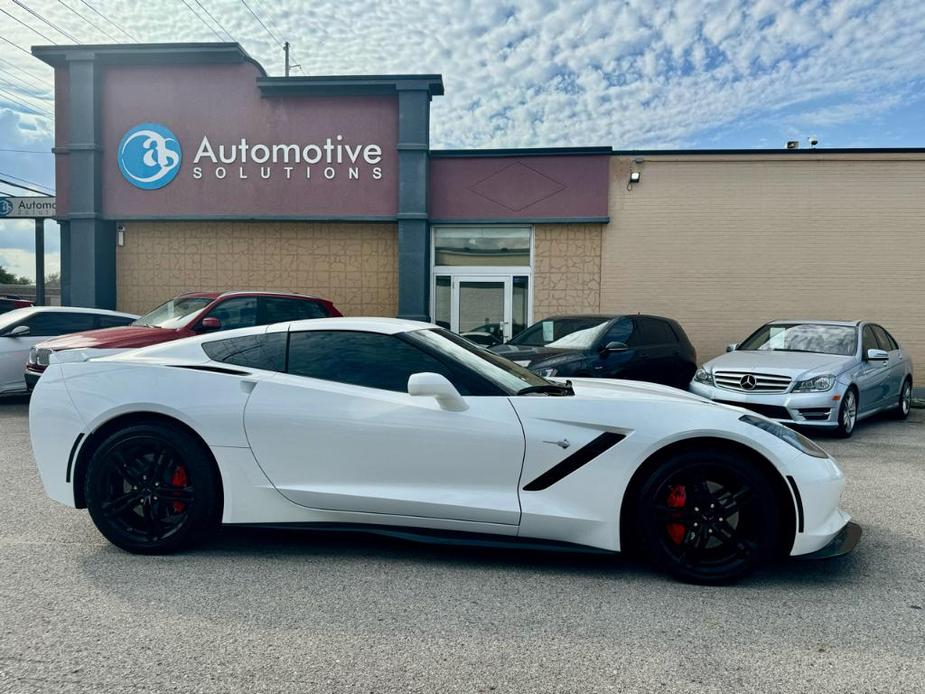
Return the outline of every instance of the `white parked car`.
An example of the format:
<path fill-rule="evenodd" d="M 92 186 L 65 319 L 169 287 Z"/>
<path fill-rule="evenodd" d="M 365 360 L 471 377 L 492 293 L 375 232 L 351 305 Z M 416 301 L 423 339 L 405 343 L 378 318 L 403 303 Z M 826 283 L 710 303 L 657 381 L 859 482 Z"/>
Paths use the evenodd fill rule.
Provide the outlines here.
<path fill-rule="evenodd" d="M 106 310 L 75 307 L 34 307 L 16 309 L 0 315 L 0 394 L 25 393 L 27 389 L 24 372 L 32 346 L 49 338 L 75 332 L 127 325 L 138 317 L 135 315 Z"/>
<path fill-rule="evenodd" d="M 285 323 L 202 336 L 92 360 L 78 350 L 57 354 L 35 390 L 29 413 L 34 454 L 47 494 L 64 504 L 88 509 L 99 530 L 113 543 L 131 552 L 158 553 L 178 550 L 205 536 L 218 524 L 334 526 L 432 538 L 435 534 L 562 547 L 562 543 L 612 551 L 639 547 L 658 565 L 685 580 L 716 583 L 737 579 L 765 560 L 784 555 L 834 556 L 852 550 L 861 531 L 838 506 L 844 480 L 838 465 L 812 441 L 773 421 L 660 385 L 600 379 L 548 380 L 434 325 L 392 319 L 336 318 Z"/>

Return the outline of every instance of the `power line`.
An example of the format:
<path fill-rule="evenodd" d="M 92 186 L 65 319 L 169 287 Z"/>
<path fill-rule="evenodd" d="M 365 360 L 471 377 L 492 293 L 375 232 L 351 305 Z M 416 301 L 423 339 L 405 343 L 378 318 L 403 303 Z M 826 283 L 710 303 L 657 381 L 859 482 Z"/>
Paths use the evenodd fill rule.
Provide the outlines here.
<path fill-rule="evenodd" d="M 59 3 L 92 27 L 103 34 L 114 42 L 118 43 L 121 42 L 104 29 L 88 19 L 73 8 L 68 5 L 62 0 L 58 0 Z"/>
<path fill-rule="evenodd" d="M 43 107 L 43 102 L 50 100 L 21 93 L 22 90 L 15 85 L 9 84 L 4 82 L 0 82 L 0 91 L 1 91 L 19 100 L 27 106 L 36 110 L 46 113 L 50 116 L 54 114 Z M 35 105 L 31 102 L 37 102 Z M 20 91 L 13 91 L 18 89 Z"/>
<path fill-rule="evenodd" d="M 53 89 L 54 85 L 52 82 L 26 69 L 16 65 L 16 64 L 0 56 L 0 62 L 5 63 L 15 70 L 20 71 L 24 74 L 34 77 L 37 81 L 42 83 Z"/>
<path fill-rule="evenodd" d="M 54 119 L 54 115 L 50 112 L 44 109 L 32 105 L 19 100 L 16 95 L 0 87 L 0 93 L 7 94 L 6 100 L 17 104 L 28 109 L 33 115 L 46 116 L 50 119 Z"/>
<path fill-rule="evenodd" d="M 0 74 L 5 74 L 9 75 L 8 79 L 12 79 L 23 85 L 27 88 L 31 89 L 35 87 L 34 86 L 19 78 L 14 75 L 4 68 L 0 67 Z M 37 97 L 31 97 L 34 98 L 39 98 Z"/>
<path fill-rule="evenodd" d="M 240 0 L 243 5 L 258 22 L 274 41 L 280 44 L 284 43 L 275 36 L 271 30 L 267 26 L 247 3 L 246 0 Z"/>
<path fill-rule="evenodd" d="M 85 0 L 80 0 L 82 4 L 89 8 L 92 11 L 127 36 L 133 41 L 138 42 L 139 40 L 136 36 L 125 29 L 120 25 L 105 15 L 100 12 Z"/>
<path fill-rule="evenodd" d="M 31 9 L 19 0 L 12 0 L 13 3 L 25 10 L 43 22 L 71 40 L 78 44 L 83 43 L 71 34 L 61 28 L 56 24 L 47 19 L 37 12 Z"/>
<path fill-rule="evenodd" d="M 30 51 L 24 48 L 4 37 L 0 35 L 0 39 L 1 39 L 9 44 L 15 48 L 16 48 L 30 57 L 34 57 Z"/>
<path fill-rule="evenodd" d="M 195 3 L 211 18 L 232 41 L 236 41 L 232 35 L 209 11 L 199 0 L 194 0 Z"/>
<path fill-rule="evenodd" d="M 45 191 L 33 188 L 0 178 L 0 183 L 17 188 L 18 188 L 43 195 L 55 195 L 54 191 Z M 11 178 L 18 178 L 4 172 L 0 171 L 0 176 L 8 176 Z M 34 185 L 39 186 L 43 184 L 34 183 Z M 25 180 L 24 178 L 19 180 Z"/>
<path fill-rule="evenodd" d="M 111 24 L 117 29 L 127 36 L 133 41 L 138 41 L 138 37 L 122 28 L 122 25 L 116 23 L 97 9 L 86 0 L 79 0 L 94 12 Z"/>
<path fill-rule="evenodd" d="M 27 24 L 15 16 L 11 14 L 4 9 L 0 8 L 0 12 L 8 16 L 13 19 L 20 24 L 53 44 L 57 45 L 57 42 L 52 39 L 36 29 Z M 22 50 L 28 53 L 28 52 L 18 46 Z"/>
<path fill-rule="evenodd" d="M 212 32 L 220 41 L 223 40 L 222 36 L 210 25 L 197 13 L 194 10 L 186 0 L 181 0 L 184 4 L 196 18 Z"/>

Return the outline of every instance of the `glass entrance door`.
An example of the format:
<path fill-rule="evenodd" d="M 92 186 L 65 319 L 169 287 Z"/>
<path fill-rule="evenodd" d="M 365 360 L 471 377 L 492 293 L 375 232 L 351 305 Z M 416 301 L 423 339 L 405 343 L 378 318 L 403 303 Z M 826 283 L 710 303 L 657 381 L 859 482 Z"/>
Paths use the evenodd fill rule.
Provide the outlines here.
<path fill-rule="evenodd" d="M 486 346 L 506 341 L 511 337 L 512 291 L 512 277 L 486 276 L 454 276 L 452 284 L 452 300 L 451 329 L 473 341 Z"/>

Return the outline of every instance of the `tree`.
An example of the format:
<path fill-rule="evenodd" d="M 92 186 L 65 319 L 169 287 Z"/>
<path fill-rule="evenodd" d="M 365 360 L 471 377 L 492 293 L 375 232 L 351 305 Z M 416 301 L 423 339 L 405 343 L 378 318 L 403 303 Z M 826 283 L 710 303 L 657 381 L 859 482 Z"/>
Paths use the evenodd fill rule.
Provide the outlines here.
<path fill-rule="evenodd" d="M 0 266 L 0 284 L 23 285 L 28 285 L 33 284 L 31 280 L 22 276 L 17 277 L 11 273 L 10 273 L 2 266 Z"/>

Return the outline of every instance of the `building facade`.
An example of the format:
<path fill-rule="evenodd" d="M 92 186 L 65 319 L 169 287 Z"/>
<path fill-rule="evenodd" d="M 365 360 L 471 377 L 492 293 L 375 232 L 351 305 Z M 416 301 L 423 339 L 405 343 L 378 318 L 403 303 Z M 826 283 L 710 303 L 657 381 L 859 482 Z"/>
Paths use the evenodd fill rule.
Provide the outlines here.
<path fill-rule="evenodd" d="M 141 312 L 184 290 L 287 289 L 328 297 L 347 315 L 393 315 L 439 322 L 461 332 L 500 324 L 506 338 L 541 317 L 564 313 L 649 312 L 679 319 L 704 360 L 774 318 L 866 318 L 884 323 L 914 356 L 919 383 L 925 383 L 925 150 L 615 151 L 608 147 L 511 150 L 433 150 L 429 143 L 430 102 L 445 89 L 439 75 L 272 78 L 236 44 L 161 44 L 157 45 L 38 47 L 33 52 L 55 68 L 58 219 L 62 227 L 63 302 Z"/>

